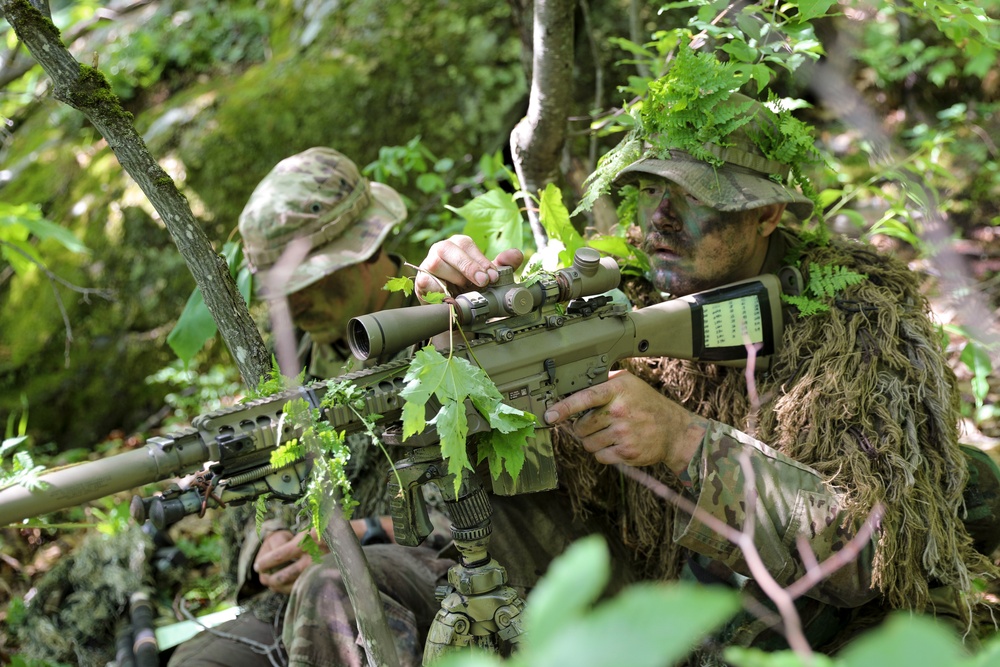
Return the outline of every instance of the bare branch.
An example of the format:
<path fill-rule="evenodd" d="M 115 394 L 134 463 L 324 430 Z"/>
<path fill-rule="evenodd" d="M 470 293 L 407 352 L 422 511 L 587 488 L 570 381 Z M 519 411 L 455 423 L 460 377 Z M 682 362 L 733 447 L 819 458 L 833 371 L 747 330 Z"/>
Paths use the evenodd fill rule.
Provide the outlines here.
<path fill-rule="evenodd" d="M 533 39 L 533 62 L 528 111 L 510 134 L 511 157 L 522 191 L 535 194 L 548 184 L 557 180 L 560 173 L 560 156 L 565 141 L 568 112 L 571 96 L 573 60 L 573 14 L 574 2 L 570 0 L 536 0 L 534 4 Z M 528 206 L 528 216 L 538 250 L 547 245 L 547 235 L 539 222 L 537 213 Z"/>

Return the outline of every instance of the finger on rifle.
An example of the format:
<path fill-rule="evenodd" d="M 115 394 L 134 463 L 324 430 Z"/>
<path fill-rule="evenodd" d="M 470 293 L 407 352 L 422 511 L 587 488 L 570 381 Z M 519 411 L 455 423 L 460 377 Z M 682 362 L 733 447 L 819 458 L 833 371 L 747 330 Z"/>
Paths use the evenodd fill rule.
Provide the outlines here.
<path fill-rule="evenodd" d="M 478 248 L 469 236 L 459 235 L 432 245 L 427 256 L 419 267 L 442 280 L 460 287 L 471 285 L 481 287 L 485 286 L 498 277 L 496 267 Z M 428 288 L 429 278 L 422 280 L 418 277 L 418 282 Z"/>
<path fill-rule="evenodd" d="M 520 266 L 524 259 L 524 255 L 522 251 L 513 247 L 512 249 L 501 251 L 494 260 L 494 264 L 498 266 L 508 266 L 516 270 Z"/>
<path fill-rule="evenodd" d="M 580 391 L 570 395 L 549 407 L 544 414 L 545 421 L 549 424 L 556 424 L 568 419 L 573 415 L 587 411 L 607 404 L 613 397 L 609 388 L 604 383 Z"/>
<path fill-rule="evenodd" d="M 301 540 L 301 534 L 279 545 L 274 546 L 266 551 L 261 551 L 255 561 L 254 566 L 255 571 L 260 573 L 272 570 L 277 567 L 301 558 L 303 554 L 300 544 Z"/>

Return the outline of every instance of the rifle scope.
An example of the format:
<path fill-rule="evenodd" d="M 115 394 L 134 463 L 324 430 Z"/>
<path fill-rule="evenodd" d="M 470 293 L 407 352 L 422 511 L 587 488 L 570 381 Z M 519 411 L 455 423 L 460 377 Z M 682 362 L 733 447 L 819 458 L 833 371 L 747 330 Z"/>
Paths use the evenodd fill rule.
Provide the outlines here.
<path fill-rule="evenodd" d="M 606 292 L 617 287 L 621 276 L 617 262 L 612 257 L 602 257 L 596 249 L 585 247 L 576 250 L 572 267 L 555 271 L 530 284 L 514 282 L 512 267 L 499 267 L 499 277 L 492 285 L 480 291 L 470 291 L 455 297 L 452 303 L 416 306 L 378 312 L 352 318 L 349 323 L 348 340 L 353 354 L 362 361 L 387 353 L 392 354 L 448 330 L 453 307 L 456 321 L 461 326 L 471 326 L 474 334 L 477 327 L 497 318 L 524 316 L 547 305 Z"/>

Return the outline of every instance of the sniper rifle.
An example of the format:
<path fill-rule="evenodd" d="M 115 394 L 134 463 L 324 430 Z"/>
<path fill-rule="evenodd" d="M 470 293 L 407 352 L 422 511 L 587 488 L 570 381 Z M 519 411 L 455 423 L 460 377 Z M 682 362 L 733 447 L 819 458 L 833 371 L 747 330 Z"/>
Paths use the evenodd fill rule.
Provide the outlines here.
<path fill-rule="evenodd" d="M 617 262 L 588 247 L 577 251 L 574 264 L 531 283 L 515 283 L 510 267 L 501 267 L 500 277 L 492 286 L 454 298 L 455 321 L 462 326 L 468 343 L 457 344 L 452 353 L 482 367 L 510 406 L 536 415 L 538 425 L 547 407 L 568 394 L 606 381 L 613 363 L 631 356 L 664 356 L 742 366 L 747 358 L 746 341 L 761 344 L 757 364 L 766 364 L 782 334 L 781 282 L 770 274 L 635 310 L 606 293 L 619 286 L 620 274 Z M 186 428 L 165 436 L 152 437 L 141 448 L 97 460 L 54 469 L 41 474 L 42 487 L 34 492 L 16 485 L 0 490 L 0 525 L 7 525 L 162 480 L 198 473 L 199 478 L 183 489 L 175 484 L 153 499 L 133 500 L 133 514 L 150 518 L 162 529 L 187 514 L 202 511 L 206 506 L 240 504 L 267 492 L 287 501 L 302 496 L 308 471 L 308 461 L 298 461 L 276 470 L 270 464 L 270 454 L 280 443 L 301 435 L 281 417 L 284 404 L 301 397 L 318 408 L 330 381 L 322 380 L 297 388 L 200 415 Z M 360 360 L 397 351 L 449 330 L 452 305 L 436 304 L 383 311 L 352 319 L 349 338 L 352 351 Z M 410 361 L 399 360 L 333 378 L 338 382 L 350 382 L 365 391 L 363 414 L 378 415 L 377 425 L 391 440 L 403 407 L 400 395 Z M 503 476 L 494 483 L 494 492 L 509 495 L 554 488 L 552 452 L 542 441 L 547 429 L 540 427 L 529 444 L 526 466 L 516 482 Z M 363 418 L 344 405 L 324 410 L 321 417 L 345 435 L 366 429 Z M 486 421 L 469 405 L 469 436 L 488 428 Z M 433 442 L 436 437 L 431 426 L 419 437 L 422 444 Z"/>

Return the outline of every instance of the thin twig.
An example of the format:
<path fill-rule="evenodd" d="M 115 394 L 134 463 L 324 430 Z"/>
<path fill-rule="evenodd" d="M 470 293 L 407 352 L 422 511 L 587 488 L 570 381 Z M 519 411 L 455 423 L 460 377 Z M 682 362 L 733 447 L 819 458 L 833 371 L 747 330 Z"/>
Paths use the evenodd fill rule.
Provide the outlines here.
<path fill-rule="evenodd" d="M 198 625 L 205 631 L 215 636 L 231 641 L 247 645 L 253 652 L 267 656 L 272 667 L 283 667 L 288 664 L 281 652 L 280 636 L 275 632 L 275 641 L 271 644 L 265 644 L 246 637 L 222 631 L 207 625 L 199 618 L 193 615 L 182 599 L 175 607 L 186 619 Z M 277 622 L 283 610 L 280 607 L 275 617 Z"/>
<path fill-rule="evenodd" d="M 57 283 L 79 293 L 83 294 L 83 301 L 88 304 L 91 293 L 111 301 L 112 291 L 89 288 L 83 288 L 68 282 L 51 271 L 43 264 L 19 247 L 4 241 L 0 241 L 0 245 L 12 249 L 22 255 L 39 268 L 47 277 L 55 298 L 57 306 L 62 317 L 66 333 L 64 349 L 64 364 L 67 369 L 70 365 L 70 350 L 73 340 L 72 326 L 65 306 L 56 286 Z"/>
<path fill-rule="evenodd" d="M 784 626 L 784 633 L 791 648 L 808 664 L 812 664 L 812 651 L 802 631 L 800 618 L 793 602 L 839 568 L 856 559 L 872 536 L 883 512 L 881 505 L 876 505 L 853 538 L 833 556 L 818 564 L 814 556 L 805 558 L 806 574 L 786 588 L 782 587 L 768 571 L 753 542 L 754 514 L 756 499 L 755 477 L 747 455 L 743 455 L 740 461 L 748 488 L 746 518 L 743 531 L 739 531 L 696 506 L 694 502 L 678 493 L 644 471 L 622 464 L 616 464 L 617 469 L 626 476 L 636 481 L 738 547 L 742 552 L 751 575 L 762 590 L 776 604 Z"/>

